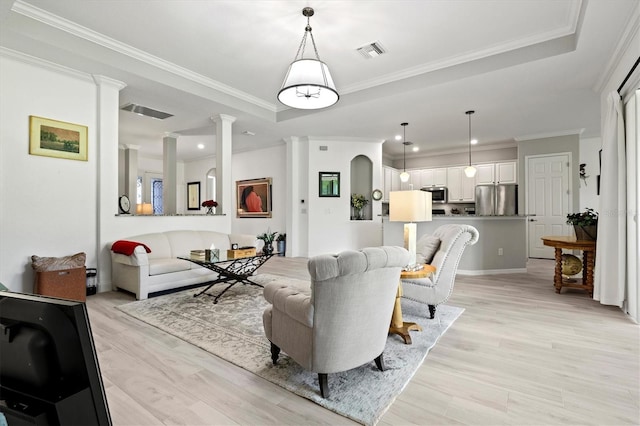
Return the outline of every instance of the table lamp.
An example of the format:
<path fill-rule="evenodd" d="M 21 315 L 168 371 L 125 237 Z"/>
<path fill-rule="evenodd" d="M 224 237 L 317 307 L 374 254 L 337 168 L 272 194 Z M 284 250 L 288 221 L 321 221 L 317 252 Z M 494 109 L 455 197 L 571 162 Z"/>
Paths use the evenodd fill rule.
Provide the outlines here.
<path fill-rule="evenodd" d="M 389 194 L 389 211 L 390 221 L 409 222 L 404 224 L 404 246 L 409 252 L 409 259 L 408 268 L 414 267 L 416 263 L 417 226 L 415 222 L 432 221 L 432 204 L 431 193 L 425 191 L 415 190 L 409 190 L 407 191 L 391 191 Z"/>

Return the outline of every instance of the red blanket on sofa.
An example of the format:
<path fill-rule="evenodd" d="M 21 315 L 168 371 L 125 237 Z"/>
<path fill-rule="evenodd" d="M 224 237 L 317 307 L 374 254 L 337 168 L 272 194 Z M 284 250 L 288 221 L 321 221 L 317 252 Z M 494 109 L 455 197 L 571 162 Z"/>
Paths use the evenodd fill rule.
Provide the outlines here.
<path fill-rule="evenodd" d="M 114 242 L 111 248 L 112 252 L 123 254 L 129 256 L 133 254 L 136 247 L 139 246 L 143 246 L 148 254 L 151 252 L 149 247 L 142 243 L 131 241 L 123 240 L 119 240 Z"/>

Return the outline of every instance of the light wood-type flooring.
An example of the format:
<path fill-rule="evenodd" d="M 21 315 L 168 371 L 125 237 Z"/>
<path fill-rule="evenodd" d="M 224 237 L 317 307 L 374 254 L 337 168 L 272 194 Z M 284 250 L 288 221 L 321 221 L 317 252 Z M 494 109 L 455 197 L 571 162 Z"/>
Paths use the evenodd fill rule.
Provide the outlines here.
<path fill-rule="evenodd" d="M 579 290 L 566 290 L 556 295 L 553 286 L 553 261 L 530 260 L 527 273 L 486 276 L 458 276 L 453 294 L 448 303 L 467 309 L 439 341 L 411 381 L 382 418 L 379 425 L 636 425 L 640 424 L 640 328 L 615 307 L 603 306 Z M 113 306 L 135 300 L 132 295 L 121 292 L 108 292 L 89 297 L 87 304 L 114 425 L 262 425 L 354 424 L 353 422 L 172 336 L 122 313 Z M 306 276 L 306 259 L 273 257 L 259 272 L 295 277 Z M 428 327 L 427 306 L 423 327 Z M 223 297 L 234 297 L 232 291 Z"/>

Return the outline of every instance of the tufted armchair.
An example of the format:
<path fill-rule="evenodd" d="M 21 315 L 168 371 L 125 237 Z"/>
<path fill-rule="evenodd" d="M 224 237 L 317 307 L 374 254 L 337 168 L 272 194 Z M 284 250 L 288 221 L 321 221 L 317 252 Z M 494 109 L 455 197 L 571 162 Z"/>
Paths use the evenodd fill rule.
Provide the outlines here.
<path fill-rule="evenodd" d="M 435 317 L 436 306 L 447 301 L 453 290 L 456 273 L 460 259 L 466 247 L 474 244 L 478 241 L 479 233 L 473 226 L 465 225 L 450 224 L 438 227 L 432 235 L 425 235 L 418 240 L 416 251 L 418 258 L 422 257 L 422 261 L 436 267 L 436 272 L 427 278 L 409 279 L 402 279 L 403 298 L 420 302 L 428 305 L 431 320 Z"/>
<path fill-rule="evenodd" d="M 349 370 L 374 360 L 379 370 L 384 370 L 383 353 L 386 342 L 401 270 L 408 260 L 408 252 L 402 247 L 374 247 L 356 251 L 349 250 L 336 255 L 322 255 L 309 259 L 310 287 L 298 288 L 277 281 L 267 284 L 264 289 L 264 297 L 271 304 L 263 313 L 264 332 L 271 343 L 272 360 L 275 365 L 281 349 L 305 369 L 317 373 L 322 397 L 329 397 L 328 374 Z"/>

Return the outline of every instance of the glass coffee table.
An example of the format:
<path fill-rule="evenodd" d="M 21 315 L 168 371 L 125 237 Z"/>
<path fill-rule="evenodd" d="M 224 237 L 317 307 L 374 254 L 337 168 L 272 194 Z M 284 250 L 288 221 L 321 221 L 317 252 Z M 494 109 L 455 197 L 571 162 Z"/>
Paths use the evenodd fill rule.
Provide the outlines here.
<path fill-rule="evenodd" d="M 188 257 L 178 257 L 179 259 L 186 260 L 215 272 L 220 276 L 215 280 L 204 284 L 208 286 L 193 296 L 197 297 L 201 295 L 206 295 L 214 298 L 214 304 L 216 304 L 221 296 L 228 290 L 236 284 L 240 283 L 246 285 L 254 285 L 262 288 L 263 286 L 253 281 L 249 278 L 258 269 L 277 252 L 267 254 L 261 253 L 255 254 L 257 255 L 238 258 L 228 258 L 226 251 L 220 250 L 219 255 L 212 260 L 205 260 Z M 219 283 L 226 283 L 229 285 L 216 295 L 206 293 L 210 288 Z"/>

